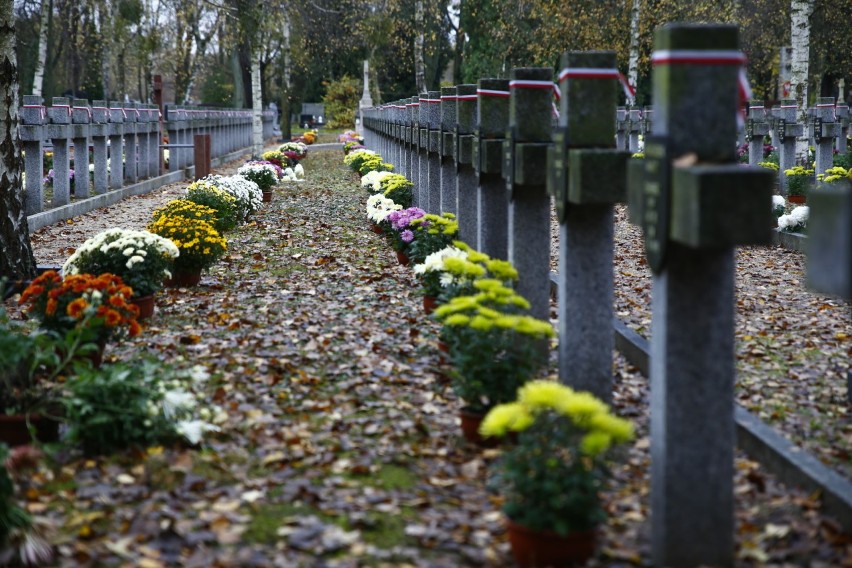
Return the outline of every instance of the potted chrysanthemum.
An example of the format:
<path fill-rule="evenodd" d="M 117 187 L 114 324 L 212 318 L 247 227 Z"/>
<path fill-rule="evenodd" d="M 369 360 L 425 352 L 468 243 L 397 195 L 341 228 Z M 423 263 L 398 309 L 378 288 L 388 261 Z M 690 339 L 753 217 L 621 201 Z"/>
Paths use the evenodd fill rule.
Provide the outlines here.
<path fill-rule="evenodd" d="M 367 201 L 366 209 L 368 218 L 371 223 L 371 230 L 378 234 L 382 234 L 383 230 L 382 225 L 387 217 L 391 212 L 401 210 L 402 206 L 385 197 L 382 194 L 378 193 L 371 196 Z"/>
<path fill-rule="evenodd" d="M 197 285 L 201 278 L 201 272 L 216 263 L 227 250 L 227 242 L 210 223 L 202 220 L 178 216 L 169 216 L 163 215 L 148 225 L 150 231 L 171 240 L 180 251 L 180 255 L 175 262 L 174 274 L 165 282 L 168 287 L 189 287 Z"/>
<path fill-rule="evenodd" d="M 452 376 L 452 388 L 465 404 L 460 413 L 463 433 L 469 441 L 480 442 L 477 432 L 479 423 L 486 412 L 495 406 L 512 400 L 518 388 L 537 373 L 544 363 L 540 353 L 541 342 L 556 335 L 549 322 L 536 319 L 526 314 L 530 303 L 497 279 L 485 278 L 472 283 L 477 292 L 473 295 L 455 297 L 435 310 L 434 315 L 442 324 L 441 339 L 446 344 L 453 367 Z"/>
<path fill-rule="evenodd" d="M 279 174 L 273 164 L 266 162 L 251 161 L 238 168 L 237 174 L 257 184 L 263 193 L 262 198 L 264 202 L 269 202 L 272 197 L 272 190 L 278 184 L 279 178 Z"/>
<path fill-rule="evenodd" d="M 432 214 L 426 214 L 420 218 L 412 220 L 411 224 L 414 237 L 408 252 L 409 257 L 415 262 L 419 263 L 424 261 L 427 256 L 442 249 L 451 244 L 456 239 L 458 232 L 458 223 L 455 219 L 455 214 L 445 212 L 440 215 Z"/>
<path fill-rule="evenodd" d="M 501 437 L 515 432 L 517 442 L 506 449 L 500 461 L 498 478 L 505 500 L 503 508 L 508 520 L 509 537 L 515 559 L 519 566 L 560 566 L 582 564 L 595 554 L 596 528 L 606 517 L 599 495 L 608 476 L 607 455 L 613 447 L 634 438 L 631 423 L 613 415 L 607 405 L 587 392 L 577 392 L 555 381 L 537 380 L 529 382 L 517 390 L 517 399 L 492 408 L 482 423 L 479 432 L 483 437 Z"/>
<path fill-rule="evenodd" d="M 239 213 L 236 198 L 232 195 L 208 179 L 200 179 L 188 185 L 185 199 L 195 203 L 209 207 L 216 211 L 216 219 L 213 224 L 216 232 L 223 233 L 235 228 L 239 222 Z"/>
<path fill-rule="evenodd" d="M 154 294 L 161 289 L 164 278 L 168 277 L 176 259 L 180 253 L 177 247 L 169 240 L 147 231 L 131 230 L 115 228 L 102 232 L 87 240 L 67 259 L 62 268 L 63 275 L 111 273 L 121 277 L 122 281 L 133 290 L 133 301 L 137 303 L 140 309 L 140 316 L 144 318 L 153 315 L 154 307 Z"/>
<path fill-rule="evenodd" d="M 411 207 L 409 208 L 393 211 L 386 216 L 383 222 L 383 231 L 397 255 L 398 262 L 404 266 L 408 266 L 409 258 L 407 254 L 408 248 L 414 237 L 412 221 L 421 218 L 425 215 L 425 211 L 417 207 Z"/>
<path fill-rule="evenodd" d="M 791 203 L 802 204 L 806 202 L 807 195 L 814 182 L 814 169 L 806 169 L 804 166 L 796 166 L 784 171 L 787 183 L 787 193 L 788 199 Z"/>
<path fill-rule="evenodd" d="M 259 184 L 245 176 L 241 175 L 222 176 L 213 174 L 203 178 L 209 180 L 218 187 L 232 195 L 236 199 L 235 203 L 239 220 L 241 222 L 246 222 L 251 215 L 259 210 L 262 206 L 264 195 L 262 190 Z"/>

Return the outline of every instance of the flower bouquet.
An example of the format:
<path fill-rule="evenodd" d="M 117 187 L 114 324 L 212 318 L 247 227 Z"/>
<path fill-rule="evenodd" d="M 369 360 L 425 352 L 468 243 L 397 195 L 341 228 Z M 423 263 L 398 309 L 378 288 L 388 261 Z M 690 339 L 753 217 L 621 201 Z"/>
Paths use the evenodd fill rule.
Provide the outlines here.
<path fill-rule="evenodd" d="M 468 411 L 483 413 L 496 405 L 511 401 L 519 387 L 534 375 L 544 363 L 538 349 L 539 340 L 554 337 L 554 330 L 549 323 L 524 314 L 529 308 L 529 302 L 496 279 L 479 279 L 473 285 L 477 292 L 473 295 L 455 297 L 435 310 L 435 317 L 442 323 L 441 338 L 447 344 L 453 367 L 453 388 L 457 395 L 465 401 Z"/>
<path fill-rule="evenodd" d="M 820 182 L 820 187 L 839 185 L 852 183 L 852 167 L 848 170 L 839 166 L 835 166 L 826 170 L 825 174 L 817 174 L 817 181 Z"/>
<path fill-rule="evenodd" d="M 398 175 L 388 171 L 371 171 L 361 177 L 361 186 L 366 189 L 371 193 L 383 193 L 385 189 L 382 185 L 383 180 L 389 176 Z"/>
<path fill-rule="evenodd" d="M 630 422 L 614 416 L 603 402 L 586 392 L 577 392 L 556 382 L 545 380 L 530 381 L 517 390 L 517 400 L 499 405 L 491 409 L 481 424 L 479 433 L 485 437 L 500 437 L 517 432 L 517 443 L 505 451 L 499 464 L 499 479 L 505 498 L 503 509 L 509 520 L 509 534 L 516 562 L 521 566 L 582 564 L 595 553 L 595 528 L 606 518 L 599 494 L 609 473 L 606 463 L 607 452 L 615 445 L 631 440 L 635 436 Z M 555 556 L 547 556 L 546 547 Z"/>
<path fill-rule="evenodd" d="M 360 169 L 363 162 L 372 156 L 378 155 L 374 151 L 366 149 L 358 149 L 360 150 L 353 151 L 344 156 L 344 164 L 349 167 L 354 171 L 360 173 Z"/>
<path fill-rule="evenodd" d="M 307 156 L 308 150 L 306 143 L 295 141 L 283 143 L 279 148 L 279 150 L 289 161 L 289 166 L 293 166 Z"/>
<path fill-rule="evenodd" d="M 216 220 L 213 225 L 216 232 L 223 233 L 236 227 L 239 213 L 235 197 L 208 180 L 201 179 L 192 183 L 187 187 L 186 199 L 195 203 L 209 207 L 216 211 Z"/>
<path fill-rule="evenodd" d="M 412 221 L 412 229 L 414 233 L 414 238 L 408 252 L 411 259 L 417 263 L 422 263 L 428 255 L 443 249 L 454 241 L 458 232 L 458 224 L 454 214 L 446 212 L 440 215 L 426 214 L 422 217 Z"/>
<path fill-rule="evenodd" d="M 809 215 L 809 207 L 804 205 L 793 208 L 789 214 L 781 215 L 778 219 L 778 229 L 785 232 L 796 233 L 802 233 L 806 232 Z"/>
<path fill-rule="evenodd" d="M 392 211 L 387 215 L 381 224 L 388 239 L 394 250 L 407 255 L 408 248 L 410 244 L 414 239 L 414 235 L 412 221 L 421 218 L 425 215 L 425 211 L 417 207 L 410 207 L 410 208 Z"/>
<path fill-rule="evenodd" d="M 483 253 L 475 250 L 462 241 L 453 241 L 453 244 L 426 257 L 423 263 L 415 265 L 414 270 L 415 274 L 422 274 L 421 279 L 426 294 L 433 296 L 442 303 L 460 295 L 472 295 L 477 293 L 474 283 L 477 279 L 488 278 L 496 279 L 506 285 L 518 279 L 518 272 L 509 261 L 494 259 Z"/>
<path fill-rule="evenodd" d="M 805 168 L 801 166 L 797 166 L 784 171 L 787 181 L 787 194 L 791 202 L 800 203 L 804 203 L 808 192 L 814 180 L 814 170 Z"/>
<path fill-rule="evenodd" d="M 134 292 L 117 275 L 106 273 L 95 276 L 88 274 L 73 274 L 63 278 L 56 271 L 47 271 L 38 277 L 24 290 L 19 302 L 27 305 L 25 313 L 39 322 L 40 327 L 61 337 L 78 327 L 86 332 L 86 340 L 103 344 L 112 339 L 137 336 L 142 330 L 137 320 L 138 308 L 129 302 Z"/>
<path fill-rule="evenodd" d="M 367 156 L 361 163 L 357 171 L 363 176 L 364 175 L 371 171 L 393 171 L 394 167 L 392 164 L 384 162 L 379 154 L 372 154 L 374 155 Z"/>
<path fill-rule="evenodd" d="M 148 225 L 148 230 L 154 233 L 171 240 L 180 251 L 175 263 L 175 272 L 198 272 L 208 268 L 214 264 L 223 256 L 227 249 L 227 242 L 210 223 L 202 220 L 178 216 L 161 216 Z"/>
<path fill-rule="evenodd" d="M 345 155 L 355 150 L 364 149 L 365 147 L 361 142 L 353 141 L 346 141 L 343 146 L 343 150 Z"/>
<path fill-rule="evenodd" d="M 263 191 L 259 185 L 254 181 L 246 176 L 240 175 L 223 176 L 219 175 L 210 175 L 204 178 L 231 195 L 236 199 L 235 203 L 239 220 L 244 223 L 252 214 L 256 212 L 262 207 L 263 199 Z"/>
<path fill-rule="evenodd" d="M 356 132 L 351 130 L 347 130 L 338 136 L 338 141 L 345 144 L 349 142 L 354 142 L 359 144 L 363 144 L 364 140 L 362 136 Z"/>
<path fill-rule="evenodd" d="M 289 160 L 280 150 L 273 150 L 262 153 L 262 160 L 255 162 L 267 162 L 275 166 L 276 166 L 279 177 L 283 171 L 283 168 L 289 166 Z"/>
<path fill-rule="evenodd" d="M 412 203 L 413 195 L 412 196 L 413 183 L 404 176 L 400 174 L 392 174 L 381 176 L 379 182 L 383 195 L 388 198 L 404 207 L 410 207 Z"/>
<path fill-rule="evenodd" d="M 278 183 L 279 177 L 278 171 L 273 164 L 266 162 L 250 161 L 237 169 L 238 175 L 256 184 L 262 192 L 269 192 Z"/>
<path fill-rule="evenodd" d="M 391 212 L 401 210 L 402 206 L 385 197 L 379 193 L 368 198 L 366 207 L 368 219 L 374 224 L 380 226 Z"/>
<path fill-rule="evenodd" d="M 295 166 L 286 168 L 283 173 L 282 180 L 294 182 L 299 182 L 304 181 L 305 177 L 304 169 L 302 165 L 297 163 Z"/>
<path fill-rule="evenodd" d="M 114 228 L 98 234 L 84 242 L 66 261 L 62 268 L 62 275 L 90 274 L 94 275 L 109 273 L 119 276 L 125 285 L 131 287 L 134 298 L 139 298 L 152 295 L 162 288 L 163 279 L 168 277 L 175 260 L 180 253 L 176 246 L 169 240 L 147 231 L 130 230 Z"/>

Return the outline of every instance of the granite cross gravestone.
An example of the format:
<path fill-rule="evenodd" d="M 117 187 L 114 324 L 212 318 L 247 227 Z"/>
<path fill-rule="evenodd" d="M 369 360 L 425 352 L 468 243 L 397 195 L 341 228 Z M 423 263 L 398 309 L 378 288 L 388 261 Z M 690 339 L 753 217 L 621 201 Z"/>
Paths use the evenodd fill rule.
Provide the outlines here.
<path fill-rule="evenodd" d="M 744 168 L 735 163 L 736 116 L 739 108 L 738 79 L 746 58 L 738 50 L 738 32 L 736 26 L 671 24 L 657 30 L 652 58 L 655 119 L 652 138 L 647 140 L 643 214 L 647 258 L 654 272 L 652 283 L 651 378 L 651 514 L 653 561 L 657 566 L 733 566 L 735 528 L 733 502 L 734 438 L 734 246 L 742 244 L 764 244 L 770 242 L 772 173 L 762 168 Z"/>
<path fill-rule="evenodd" d="M 478 226 L 476 248 L 494 258 L 508 260 L 508 210 L 509 198 L 502 176 L 502 149 L 503 141 L 509 122 L 509 81 L 504 79 L 488 79 L 479 79 L 477 90 L 477 116 L 473 150 L 473 161 L 479 181 L 477 193 Z"/>
<path fill-rule="evenodd" d="M 457 96 L 455 87 L 442 87 L 440 93 L 440 109 L 441 115 L 440 128 L 440 149 L 439 153 L 440 165 L 440 203 L 438 209 L 439 213 L 447 212 L 457 214 L 457 193 L 456 170 L 453 158 L 455 154 L 454 150 L 456 126 L 456 112 Z"/>
<path fill-rule="evenodd" d="M 419 171 L 419 97 L 411 97 L 406 105 L 408 112 L 408 129 L 407 127 L 409 173 L 408 178 L 413 183 L 413 197 L 412 201 L 414 205 L 420 207 L 419 188 L 420 184 Z"/>
<path fill-rule="evenodd" d="M 20 116 L 19 132 L 23 148 L 25 164 L 25 171 L 36 172 L 36 175 L 27 175 L 25 181 L 25 210 L 27 215 L 32 215 L 41 211 L 43 202 L 43 167 L 42 163 L 43 155 L 43 127 L 46 117 L 46 112 L 40 96 L 30 95 L 24 95 Z"/>
<path fill-rule="evenodd" d="M 456 209 L 459 225 L 459 239 L 475 247 L 479 246 L 477 238 L 479 214 L 477 194 L 477 184 L 476 173 L 473 166 L 473 133 L 475 129 L 477 108 L 477 100 L 476 85 L 471 84 L 457 85 L 456 104 L 455 162 L 456 172 L 456 188 L 457 202 Z"/>
<path fill-rule="evenodd" d="M 779 183 L 782 194 L 787 195 L 787 180 L 785 170 L 793 168 L 796 162 L 796 139 L 804 133 L 804 127 L 796 122 L 797 108 L 795 99 L 783 99 L 780 104 L 778 116 L 775 121 L 775 128 L 778 140 L 779 158 Z"/>
<path fill-rule="evenodd" d="M 551 142 L 554 85 L 551 68 L 514 68 L 511 75 L 509 127 L 503 144 L 504 156 L 502 172 L 510 194 L 509 215 L 509 259 L 518 271 L 519 277 L 516 287 L 518 293 L 529 301 L 531 316 L 548 322 L 550 315 L 551 202 L 546 190 L 547 178 L 547 149 Z"/>
<path fill-rule="evenodd" d="M 71 136 L 74 148 L 74 193 L 77 198 L 89 197 L 90 192 L 89 185 L 89 154 L 88 150 L 91 118 L 91 110 L 86 99 L 73 99 L 72 114 Z"/>
<path fill-rule="evenodd" d="M 417 108 L 418 114 L 418 139 L 417 143 L 418 155 L 418 206 L 425 210 L 429 211 L 429 158 L 428 154 L 429 122 L 428 115 L 430 104 L 428 94 L 420 94 Z"/>
<path fill-rule="evenodd" d="M 749 145 L 749 165 L 754 166 L 763 161 L 764 137 L 769 133 L 769 126 L 766 120 L 764 104 L 760 101 L 750 101 L 749 108 L 746 124 L 746 139 Z"/>
<path fill-rule="evenodd" d="M 823 174 L 827 170 L 832 167 L 835 142 L 840 126 L 836 119 L 834 101 L 833 97 L 817 98 L 813 112 L 809 132 L 814 144 L 815 156 L 815 174 Z"/>
<path fill-rule="evenodd" d="M 441 133 L 440 129 L 441 123 L 441 106 L 440 91 L 429 91 L 426 103 L 428 126 L 427 146 L 428 162 L 428 207 L 423 207 L 429 212 L 435 214 L 441 214 L 441 170 L 440 151 Z M 421 106 L 424 100 L 421 99 Z"/>
<path fill-rule="evenodd" d="M 138 114 L 136 108 L 132 106 L 132 103 L 123 103 L 122 109 L 124 120 L 124 179 L 131 183 L 135 183 L 138 178 L 136 149 L 137 151 L 137 131 L 136 133 Z"/>
<path fill-rule="evenodd" d="M 612 397 L 613 301 L 614 203 L 625 201 L 626 164 L 631 153 L 615 149 L 617 87 L 619 74 L 615 67 L 615 52 L 568 52 L 563 55 L 559 83 L 562 93 L 559 126 L 554 137 L 549 191 L 555 199 L 560 225 L 558 287 L 559 353 L 559 380 L 577 390 L 590 392 L 607 403 Z"/>
<path fill-rule="evenodd" d="M 850 113 L 848 105 L 839 101 L 836 107 L 836 115 L 837 121 L 841 124 L 837 134 L 835 147 L 838 153 L 843 154 L 847 153 L 847 136 L 849 131 Z"/>
<path fill-rule="evenodd" d="M 52 202 L 53 206 L 65 205 L 70 202 L 70 186 L 69 182 L 70 172 L 69 137 L 72 112 L 69 99 L 64 97 L 54 97 L 52 105 L 48 110 L 48 117 L 50 121 L 48 128 L 48 138 L 52 140 L 54 154 L 53 163 L 54 176 L 53 181 L 53 197 Z"/>
<path fill-rule="evenodd" d="M 93 149 L 94 177 L 93 182 L 95 194 L 102 194 L 107 192 L 109 183 L 108 176 L 108 149 L 107 142 L 109 134 L 109 112 L 106 101 L 102 100 L 94 100 L 92 107 L 92 123 L 90 127 L 90 134 L 92 139 Z"/>

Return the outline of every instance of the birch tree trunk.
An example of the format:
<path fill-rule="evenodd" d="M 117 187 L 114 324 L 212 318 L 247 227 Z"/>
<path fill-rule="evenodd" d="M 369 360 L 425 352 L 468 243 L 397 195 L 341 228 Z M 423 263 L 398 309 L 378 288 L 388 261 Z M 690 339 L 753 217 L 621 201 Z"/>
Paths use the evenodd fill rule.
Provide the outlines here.
<path fill-rule="evenodd" d="M 637 86 L 638 78 L 639 48 L 639 32 L 640 10 L 640 0 L 633 0 L 630 18 L 630 40 L 629 51 L 628 74 L 628 81 L 634 88 Z M 628 97 L 627 104 L 632 106 L 636 100 Z"/>
<path fill-rule="evenodd" d="M 809 42 L 810 38 L 810 18 L 814 8 L 814 0 L 791 0 L 791 44 L 792 48 L 791 69 L 791 88 L 796 100 L 800 123 L 806 123 L 806 111 L 808 103 Z M 798 138 L 796 144 L 796 153 L 798 162 L 806 159 L 808 146 L 807 129 L 805 127 L 803 136 Z"/>
<path fill-rule="evenodd" d="M 290 19 L 289 14 L 285 11 L 284 15 L 283 30 L 282 60 L 283 66 L 283 75 L 280 105 L 280 128 L 283 140 L 287 141 L 291 139 L 292 133 L 290 123 L 290 116 L 291 112 L 290 105 L 291 57 L 290 44 Z"/>
<path fill-rule="evenodd" d="M 259 50 L 255 49 L 252 54 L 251 71 L 252 111 L 252 156 L 259 158 L 263 152 L 262 109 L 262 95 L 260 65 L 260 55 Z"/>
<path fill-rule="evenodd" d="M 417 31 L 414 42 L 414 50 L 416 85 L 418 93 L 427 93 L 425 77 L 424 44 L 424 9 L 422 0 L 417 0 L 415 6 L 415 27 Z"/>
<path fill-rule="evenodd" d="M 17 134 L 18 118 L 18 98 L 19 80 L 15 54 L 15 33 L 13 13 L 13 0 L 0 0 L 0 252 L 0 279 L 7 277 L 16 281 L 35 276 L 35 262 L 30 244 L 26 213 L 24 207 L 20 165 L 21 161 L 20 142 Z"/>
<path fill-rule="evenodd" d="M 38 55 L 34 75 L 32 94 L 38 96 L 42 96 L 44 72 L 47 55 L 47 47 L 49 20 L 52 9 L 52 0 L 42 0 L 41 7 L 39 35 L 38 50 Z"/>
<path fill-rule="evenodd" d="M 108 101 L 112 98 L 110 95 L 110 59 L 112 39 L 114 34 L 111 28 L 111 0 L 103 0 L 99 5 L 99 10 L 101 45 L 101 70 L 103 90 L 103 99 Z"/>

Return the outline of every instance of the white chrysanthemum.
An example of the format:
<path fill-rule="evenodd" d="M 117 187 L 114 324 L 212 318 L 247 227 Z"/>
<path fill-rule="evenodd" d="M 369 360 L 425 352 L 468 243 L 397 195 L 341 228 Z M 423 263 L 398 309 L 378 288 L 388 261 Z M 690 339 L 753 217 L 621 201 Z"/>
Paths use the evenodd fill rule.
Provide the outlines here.
<path fill-rule="evenodd" d="M 191 420 L 189 421 L 180 421 L 175 424 L 175 429 L 179 435 L 183 436 L 190 444 L 197 445 L 201 440 L 204 434 L 209 431 L 218 432 L 220 428 L 212 424 L 199 420 Z"/>
<path fill-rule="evenodd" d="M 284 170 L 282 179 L 289 181 L 297 181 L 297 177 L 293 169 L 293 168 L 288 167 Z"/>
<path fill-rule="evenodd" d="M 806 228 L 809 216 L 809 206 L 799 206 L 795 208 L 788 214 L 780 216 L 778 220 L 778 228 L 783 231 L 791 231 L 802 230 Z"/>
<path fill-rule="evenodd" d="M 368 218 L 375 223 L 379 223 L 385 219 L 390 212 L 403 209 L 401 205 L 397 204 L 388 198 L 379 193 L 377 193 L 368 198 L 366 210 Z"/>
<path fill-rule="evenodd" d="M 171 258 L 177 258 L 180 254 L 178 249 L 171 240 L 165 238 L 143 230 L 129 230 L 117 228 L 111 228 L 92 237 L 85 242 L 67 259 L 62 268 L 62 276 L 80 273 L 77 264 L 83 256 L 95 251 L 99 251 L 104 254 L 114 254 L 129 257 L 129 268 L 138 263 L 143 261 L 148 252 L 146 249 L 150 247 L 161 255 Z"/>
<path fill-rule="evenodd" d="M 457 258 L 466 259 L 468 253 L 451 245 L 430 255 L 425 258 L 423 263 L 415 265 L 413 269 L 416 274 L 423 274 L 427 272 L 440 272 L 444 270 L 444 261 L 448 258 Z"/>
<path fill-rule="evenodd" d="M 393 172 L 383 171 L 377 171 L 373 170 L 361 177 L 361 184 L 363 188 L 367 189 L 373 193 L 381 192 L 382 190 L 381 183 L 384 179 L 393 174 Z"/>
<path fill-rule="evenodd" d="M 240 175 L 225 176 L 215 175 L 210 175 L 203 179 L 212 183 L 235 198 L 237 207 L 239 209 L 241 218 L 244 219 L 250 214 L 257 211 L 262 207 L 263 193 L 257 183 Z M 264 166 L 270 168 L 274 171 L 273 166 L 263 165 Z"/>
<path fill-rule="evenodd" d="M 301 179 L 304 179 L 305 175 L 304 169 L 302 165 L 298 162 L 293 169 L 294 172 L 297 177 Z"/>
<path fill-rule="evenodd" d="M 202 383 L 207 381 L 210 377 L 210 373 L 206 369 L 206 368 L 200 365 L 194 365 L 189 371 L 190 377 L 194 382 L 198 383 Z"/>
<path fill-rule="evenodd" d="M 193 408 L 197 405 L 197 400 L 194 394 L 183 390 L 172 390 L 165 393 L 162 403 L 163 407 L 163 412 L 167 419 L 171 419 L 183 410 L 189 410 Z"/>
<path fill-rule="evenodd" d="M 777 195 L 773 195 L 772 197 L 773 209 L 779 207 L 784 207 L 785 205 L 785 200 L 783 196 Z"/>

